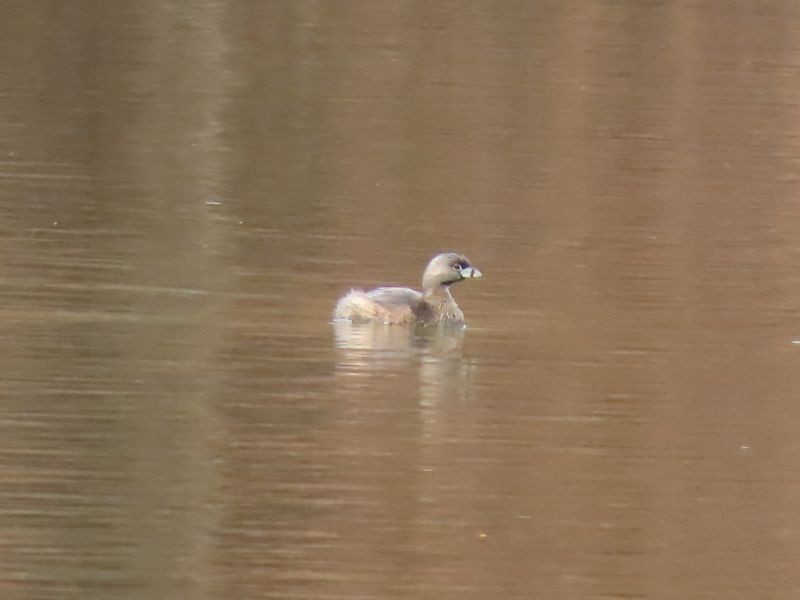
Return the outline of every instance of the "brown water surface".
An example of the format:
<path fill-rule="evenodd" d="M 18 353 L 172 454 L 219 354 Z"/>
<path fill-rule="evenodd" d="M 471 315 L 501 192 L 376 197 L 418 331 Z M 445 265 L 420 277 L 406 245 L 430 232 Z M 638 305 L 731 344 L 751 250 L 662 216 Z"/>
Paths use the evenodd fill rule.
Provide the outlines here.
<path fill-rule="evenodd" d="M 780 599 L 800 596 L 800 6 L 795 2 L 312 2 L 11 2 L 0 21 L 0 591 L 2 599 L 209 598 L 334 599 Z M 485 276 L 454 289 L 470 328 L 423 330 L 330 324 L 332 305 L 351 286 L 416 285 L 427 258 L 446 248 L 465 252 Z"/>

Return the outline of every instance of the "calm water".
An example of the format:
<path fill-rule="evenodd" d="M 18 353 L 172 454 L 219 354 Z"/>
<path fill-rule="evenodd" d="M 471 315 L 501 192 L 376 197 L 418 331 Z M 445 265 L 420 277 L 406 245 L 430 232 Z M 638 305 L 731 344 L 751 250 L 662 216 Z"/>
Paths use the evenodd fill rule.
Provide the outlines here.
<path fill-rule="evenodd" d="M 0 25 L 0 593 L 3 599 L 207 598 L 334 599 L 784 599 L 800 595 L 800 305 L 800 4 L 787 0 L 762 3 L 628 2 L 275 2 L 11 3 Z M 449 248 L 466 253 L 485 275 L 454 290 L 471 326 L 466 331 L 336 326 L 328 322 L 336 298 L 351 286 L 416 285 L 428 257 Z"/>

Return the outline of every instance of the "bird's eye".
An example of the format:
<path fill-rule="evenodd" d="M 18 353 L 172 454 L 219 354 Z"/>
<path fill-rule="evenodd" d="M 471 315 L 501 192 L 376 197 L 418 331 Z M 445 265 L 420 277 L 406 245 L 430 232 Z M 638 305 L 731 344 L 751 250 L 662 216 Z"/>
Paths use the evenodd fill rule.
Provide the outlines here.
<path fill-rule="evenodd" d="M 458 263 L 457 263 L 453 265 L 453 268 L 457 270 L 461 270 L 462 269 L 462 265 Z"/>

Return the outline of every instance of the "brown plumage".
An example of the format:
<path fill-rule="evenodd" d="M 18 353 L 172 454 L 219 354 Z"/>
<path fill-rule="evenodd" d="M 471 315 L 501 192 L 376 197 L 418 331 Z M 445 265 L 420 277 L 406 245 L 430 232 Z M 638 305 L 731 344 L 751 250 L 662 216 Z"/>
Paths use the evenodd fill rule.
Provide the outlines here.
<path fill-rule="evenodd" d="M 349 320 L 353 322 L 379 321 L 389 324 L 453 322 L 463 322 L 464 315 L 454 300 L 449 288 L 453 284 L 466 279 L 481 277 L 481 272 L 472 266 L 465 256 L 455 253 L 444 253 L 436 256 L 429 262 L 423 274 L 422 291 L 399 287 L 380 287 L 370 291 L 352 290 L 338 301 L 333 315 L 335 320 Z"/>

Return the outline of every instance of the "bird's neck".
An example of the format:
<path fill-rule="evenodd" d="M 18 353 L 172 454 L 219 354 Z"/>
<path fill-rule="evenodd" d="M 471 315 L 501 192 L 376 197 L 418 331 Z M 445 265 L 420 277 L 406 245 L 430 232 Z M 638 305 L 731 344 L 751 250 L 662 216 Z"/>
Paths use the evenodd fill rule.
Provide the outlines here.
<path fill-rule="evenodd" d="M 424 290 L 424 299 L 431 304 L 448 303 L 455 302 L 451 294 L 448 286 L 441 285 L 437 285 Z"/>

